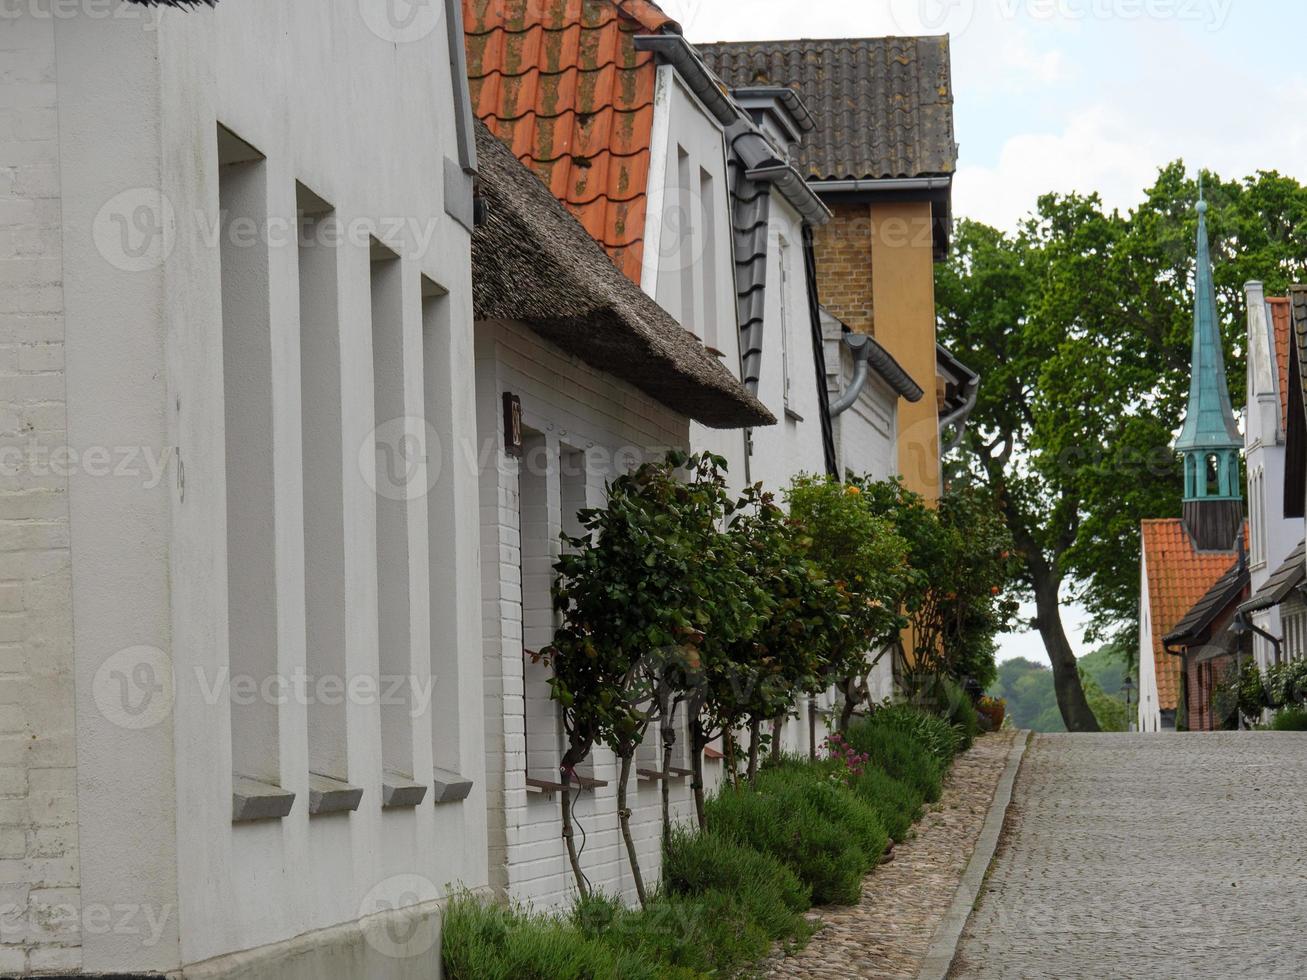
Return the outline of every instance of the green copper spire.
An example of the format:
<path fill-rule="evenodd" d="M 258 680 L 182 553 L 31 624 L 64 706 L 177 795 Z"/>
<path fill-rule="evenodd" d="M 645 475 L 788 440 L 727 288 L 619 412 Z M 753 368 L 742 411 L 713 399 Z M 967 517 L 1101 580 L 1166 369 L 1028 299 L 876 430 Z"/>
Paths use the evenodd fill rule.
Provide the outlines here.
<path fill-rule="evenodd" d="M 1187 414 L 1175 448 L 1185 455 L 1186 501 L 1213 499 L 1238 500 L 1242 498 L 1238 456 L 1243 444 L 1232 410 L 1224 366 L 1223 349 L 1206 220 L 1208 206 L 1203 196 L 1200 182 L 1200 197 L 1198 205 L 1197 259 L 1191 383 Z"/>

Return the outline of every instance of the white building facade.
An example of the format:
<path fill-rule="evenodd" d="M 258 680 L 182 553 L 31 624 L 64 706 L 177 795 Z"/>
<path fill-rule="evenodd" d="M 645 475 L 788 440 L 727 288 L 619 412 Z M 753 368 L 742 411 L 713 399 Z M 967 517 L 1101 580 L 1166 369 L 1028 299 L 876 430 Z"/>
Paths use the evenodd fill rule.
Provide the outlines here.
<path fill-rule="evenodd" d="M 1246 465 L 1248 494 L 1250 595 L 1258 594 L 1304 539 L 1304 520 L 1300 517 L 1285 517 L 1285 474 L 1288 409 L 1289 345 L 1291 340 L 1289 299 L 1267 297 L 1262 283 L 1250 282 L 1244 287 L 1247 307 L 1248 402 L 1245 414 Z M 1297 659 L 1307 654 L 1307 609 L 1299 598 L 1289 597 L 1284 602 L 1249 613 L 1250 622 L 1263 632 L 1253 634 L 1253 648 L 1256 661 L 1263 670 L 1280 660 Z M 1278 651 L 1270 637 L 1282 639 Z"/>
<path fill-rule="evenodd" d="M 57 17 L 45 3 L 26 5 L 0 29 L 6 88 L 5 160 L 20 162 L 7 210 L 1 317 L 20 372 L 6 379 L 2 437 L 19 462 L 4 474 L 0 592 L 7 638 L 0 775 L 0 974 L 72 972 L 297 978 L 438 976 L 440 908 L 448 882 L 487 885 L 482 707 L 475 523 L 455 519 L 476 509 L 476 472 L 441 458 L 475 436 L 469 241 L 473 158 L 457 4 L 435 5 L 428 21 L 397 25 L 364 4 L 322 6 L 284 0 L 226 0 L 215 10 L 119 10 Z"/>

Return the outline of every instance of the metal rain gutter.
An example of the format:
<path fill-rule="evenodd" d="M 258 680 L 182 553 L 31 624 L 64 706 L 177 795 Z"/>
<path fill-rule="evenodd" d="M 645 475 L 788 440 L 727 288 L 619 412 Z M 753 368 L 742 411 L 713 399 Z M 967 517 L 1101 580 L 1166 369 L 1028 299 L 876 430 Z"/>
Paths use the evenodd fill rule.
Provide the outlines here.
<path fill-rule="evenodd" d="M 811 189 L 796 168 L 789 164 L 779 163 L 777 165 L 760 167 L 746 171 L 746 178 L 759 183 L 771 183 L 778 187 L 786 199 L 807 222 L 817 225 L 824 225 L 832 217 L 832 212 Z"/>
<path fill-rule="evenodd" d="M 810 181 L 813 189 L 820 193 L 910 191 L 917 191 L 947 189 L 952 185 L 953 176 L 932 176 L 912 178 L 880 178 L 823 180 L 815 177 Z"/>

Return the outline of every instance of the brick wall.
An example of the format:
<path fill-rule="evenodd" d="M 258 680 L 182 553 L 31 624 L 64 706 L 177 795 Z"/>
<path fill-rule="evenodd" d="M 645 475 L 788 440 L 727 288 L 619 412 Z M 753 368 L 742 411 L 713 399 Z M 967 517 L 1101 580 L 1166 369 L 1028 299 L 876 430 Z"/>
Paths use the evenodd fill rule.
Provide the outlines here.
<path fill-rule="evenodd" d="M 61 251 L 54 18 L 7 18 L 0 34 L 0 304 L 0 556 L 0 975 L 80 969 L 78 869 L 69 532 L 66 477 L 51 452 L 67 444 L 64 401 Z"/>
<path fill-rule="evenodd" d="M 602 502 L 605 480 L 614 474 L 602 466 L 609 449 L 684 446 L 689 438 L 687 421 L 623 383 L 564 356 L 524 328 L 511 325 L 478 324 L 477 369 L 481 480 L 482 569 L 487 771 L 486 775 L 491 884 L 502 894 L 544 909 L 568 906 L 576 892 L 561 833 L 560 803 L 556 795 L 527 791 L 527 747 L 524 717 L 539 688 L 525 675 L 522 646 L 539 637 L 527 597 L 527 630 L 523 630 L 522 555 L 525 535 L 528 579 L 540 569 L 531 567 L 544 523 L 552 540 L 568 521 L 552 509 L 575 505 L 581 495 L 594 506 Z M 609 784 L 579 793 L 574 811 L 583 868 L 593 887 L 634 902 L 635 894 L 617 822 L 616 792 L 618 764 L 611 752 L 598 748 L 582 772 Z M 502 454 L 501 394 L 509 390 L 522 397 L 525 425 L 547 444 L 550 461 L 569 450 L 589 453 L 584 485 L 573 479 L 565 489 L 561 473 L 550 473 L 542 489 L 534 476 L 521 477 L 520 463 Z M 632 777 L 629 788 L 633 832 L 648 885 L 659 879 L 661 819 L 659 782 Z M 674 819 L 688 821 L 694 816 L 689 780 L 681 777 L 672 783 Z M 550 500 L 551 515 L 543 523 L 521 499 L 524 488 Z M 711 785 L 721 768 L 714 763 L 706 775 Z"/>
<path fill-rule="evenodd" d="M 1218 717 L 1213 708 L 1212 698 L 1217 686 L 1223 683 L 1234 663 L 1233 657 L 1224 656 L 1202 663 L 1196 663 L 1189 659 L 1186 665 L 1187 701 L 1188 714 L 1187 729 L 1194 732 L 1209 732 L 1222 730 L 1225 719 Z"/>
<path fill-rule="evenodd" d="M 817 266 L 819 296 L 822 303 L 832 314 L 857 332 L 874 333 L 872 234 L 869 205 L 863 204 L 834 204 L 832 221 L 814 231 L 814 244 Z"/>

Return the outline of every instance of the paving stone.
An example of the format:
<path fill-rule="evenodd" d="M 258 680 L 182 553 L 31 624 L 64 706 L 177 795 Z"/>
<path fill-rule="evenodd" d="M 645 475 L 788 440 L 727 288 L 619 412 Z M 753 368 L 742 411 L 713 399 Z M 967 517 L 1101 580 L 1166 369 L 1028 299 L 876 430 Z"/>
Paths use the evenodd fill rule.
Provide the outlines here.
<path fill-rule="evenodd" d="M 896 847 L 894 860 L 878 868 L 864 882 L 862 898 L 856 907 L 835 907 L 813 910 L 808 917 L 823 924 L 821 930 L 797 955 L 787 956 L 780 950 L 761 967 L 756 975 L 773 978 L 814 978 L 818 980 L 849 980 L 853 978 L 899 978 L 911 980 L 917 976 L 937 926 L 948 909 L 975 846 L 1016 735 L 1002 732 L 982 737 L 970 751 L 958 759 L 947 779 L 940 802 L 927 810 L 913 837 Z"/>
<path fill-rule="evenodd" d="M 1014 980 L 1018 978 L 1233 977 L 1307 977 L 1307 849 L 1307 735 L 1268 733 L 1185 734 L 1037 736 L 1026 753 L 999 853 L 962 939 L 951 975 L 959 980 Z"/>

